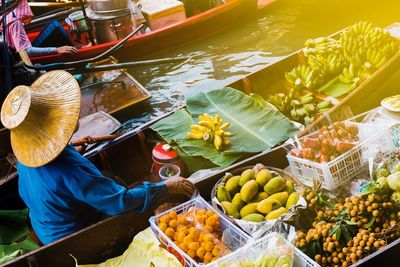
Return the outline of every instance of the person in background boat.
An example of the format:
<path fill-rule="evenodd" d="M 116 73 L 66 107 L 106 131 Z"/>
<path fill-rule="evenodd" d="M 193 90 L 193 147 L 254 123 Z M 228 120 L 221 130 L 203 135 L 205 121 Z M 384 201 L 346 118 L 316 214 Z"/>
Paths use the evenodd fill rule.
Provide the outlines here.
<path fill-rule="evenodd" d="M 41 32 L 37 38 L 31 43 L 23 26 L 30 23 L 33 17 L 33 14 L 28 4 L 27 0 L 19 0 L 16 7 L 6 15 L 7 27 L 7 44 L 18 52 L 21 50 L 25 50 L 30 57 L 35 56 L 40 56 L 52 54 L 76 54 L 78 50 L 74 47 L 72 42 L 67 33 L 59 22 L 55 21 L 49 22 Z"/>
<path fill-rule="evenodd" d="M 113 180 L 104 176 L 90 161 L 77 152 L 75 148 L 68 143 L 77 127 L 81 104 L 80 100 L 81 96 L 79 85 L 72 75 L 64 71 L 50 71 L 40 77 L 30 86 L 18 86 L 11 91 L 4 102 L 1 111 L 1 121 L 6 128 L 10 129 L 11 143 L 15 155 L 18 161 L 17 165 L 19 194 L 29 209 L 29 217 L 34 231 L 43 244 L 48 244 L 91 225 L 105 216 L 112 216 L 131 211 L 144 212 L 150 210 L 160 200 L 164 199 L 170 194 L 181 194 L 191 197 L 195 190 L 193 183 L 186 179 L 182 178 L 171 179 L 164 182 L 154 183 L 145 182 L 139 186 L 129 189 L 118 184 Z"/>

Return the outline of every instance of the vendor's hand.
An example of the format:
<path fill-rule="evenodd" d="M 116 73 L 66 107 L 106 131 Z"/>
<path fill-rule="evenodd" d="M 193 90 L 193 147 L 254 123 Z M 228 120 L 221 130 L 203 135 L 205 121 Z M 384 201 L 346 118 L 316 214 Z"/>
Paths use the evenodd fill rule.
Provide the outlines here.
<path fill-rule="evenodd" d="M 190 180 L 180 177 L 178 178 L 174 178 L 166 180 L 166 184 L 168 193 L 173 194 L 183 194 L 190 198 L 193 194 L 195 190 L 196 189 L 194 185 Z"/>
<path fill-rule="evenodd" d="M 89 136 L 85 136 L 81 138 L 77 140 L 76 140 L 73 142 L 72 143 L 84 141 L 85 142 L 84 144 L 79 146 L 75 146 L 75 148 L 80 154 L 84 154 L 88 145 L 90 144 L 94 144 L 95 143 L 95 139 L 93 137 Z"/>
<path fill-rule="evenodd" d="M 56 48 L 59 55 L 60 54 L 76 54 L 78 51 L 78 49 L 72 46 L 64 46 Z"/>

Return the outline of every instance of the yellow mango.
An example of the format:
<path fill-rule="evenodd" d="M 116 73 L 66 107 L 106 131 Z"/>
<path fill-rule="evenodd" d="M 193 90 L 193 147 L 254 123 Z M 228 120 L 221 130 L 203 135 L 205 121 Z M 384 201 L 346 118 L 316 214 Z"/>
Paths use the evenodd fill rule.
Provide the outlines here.
<path fill-rule="evenodd" d="M 277 208 L 281 207 L 281 203 L 277 200 L 267 198 L 269 199 L 262 200 L 262 201 L 258 203 L 257 207 L 257 211 L 264 214 L 267 214 L 273 210 L 277 209 Z"/>
<path fill-rule="evenodd" d="M 284 191 L 285 192 L 281 192 L 275 193 L 269 196 L 268 199 L 274 199 L 279 201 L 281 205 L 281 206 L 285 206 L 289 196 L 288 192 Z"/>
<path fill-rule="evenodd" d="M 243 207 L 240 211 L 240 215 L 242 218 L 248 215 L 253 213 L 257 213 L 257 207 L 258 203 L 250 203 Z"/>
<path fill-rule="evenodd" d="M 286 204 L 286 209 L 290 209 L 292 206 L 296 205 L 299 199 L 299 194 L 296 192 L 292 192 L 289 196 L 287 201 Z"/>
<path fill-rule="evenodd" d="M 279 176 L 272 178 L 264 187 L 264 191 L 271 195 L 278 192 L 282 191 L 285 188 L 286 184 L 286 180 L 283 178 Z"/>
<path fill-rule="evenodd" d="M 225 187 L 232 197 L 233 196 L 240 190 L 239 184 L 240 176 L 234 176 L 230 178 L 226 181 Z"/>
<path fill-rule="evenodd" d="M 279 208 L 268 213 L 265 217 L 266 220 L 270 220 L 277 219 L 283 215 L 284 214 L 288 212 L 288 210 L 286 208 L 282 207 L 280 208 Z"/>
<path fill-rule="evenodd" d="M 238 211 L 241 210 L 246 203 L 241 199 L 241 197 L 240 193 L 236 193 L 233 198 L 232 200 L 232 204 L 236 207 Z"/>
<path fill-rule="evenodd" d="M 271 173 L 267 169 L 263 169 L 259 171 L 256 176 L 256 180 L 258 184 L 260 187 L 264 187 L 267 183 L 272 177 Z"/>
<path fill-rule="evenodd" d="M 244 220 L 254 222 L 260 222 L 265 220 L 264 216 L 260 214 L 254 213 L 250 214 L 249 214 L 242 218 L 242 220 Z"/>
<path fill-rule="evenodd" d="M 257 194 L 258 190 L 258 185 L 256 181 L 254 180 L 250 180 L 243 185 L 240 191 L 240 194 L 243 201 L 248 202 Z"/>
<path fill-rule="evenodd" d="M 244 171 L 243 171 L 240 177 L 239 184 L 240 187 L 243 187 L 245 183 L 246 183 L 251 180 L 254 180 L 255 178 L 255 173 L 253 169 L 248 169 Z"/>
<path fill-rule="evenodd" d="M 221 204 L 227 214 L 237 219 L 240 218 L 240 215 L 236 207 L 231 203 L 227 201 L 222 201 Z"/>
<path fill-rule="evenodd" d="M 217 198 L 220 202 L 224 201 L 228 201 L 231 202 L 231 197 L 229 193 L 225 187 L 224 185 L 219 185 L 217 189 Z"/>

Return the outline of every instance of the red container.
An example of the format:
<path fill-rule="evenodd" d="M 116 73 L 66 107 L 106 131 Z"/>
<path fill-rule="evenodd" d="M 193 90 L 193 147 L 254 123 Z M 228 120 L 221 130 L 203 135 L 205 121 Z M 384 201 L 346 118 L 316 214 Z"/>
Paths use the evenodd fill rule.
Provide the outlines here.
<path fill-rule="evenodd" d="M 185 163 L 181 160 L 177 151 L 173 149 L 170 145 L 164 143 L 160 143 L 153 148 L 152 155 L 153 162 L 152 166 L 151 171 L 154 175 L 159 176 L 159 169 L 165 164 L 173 164 L 177 165 L 180 169 L 181 171 L 181 175 L 185 175 L 186 173 L 186 168 Z"/>

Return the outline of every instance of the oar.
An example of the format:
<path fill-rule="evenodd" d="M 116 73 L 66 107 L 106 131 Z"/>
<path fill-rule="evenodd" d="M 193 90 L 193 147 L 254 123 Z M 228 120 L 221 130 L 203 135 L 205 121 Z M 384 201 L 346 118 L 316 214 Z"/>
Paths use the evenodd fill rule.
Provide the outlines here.
<path fill-rule="evenodd" d="M 81 6 L 81 3 L 77 2 L 30 2 L 28 3 L 30 7 L 47 7 L 51 8 L 60 7 L 76 7 Z"/>
<path fill-rule="evenodd" d="M 71 142 L 71 145 L 76 146 L 81 146 L 85 144 L 90 143 L 91 144 L 100 142 L 107 141 L 114 139 L 120 136 L 120 134 L 111 134 L 113 135 L 108 135 L 96 137 L 92 137 L 92 139 L 90 140 L 86 138 L 87 139 L 81 139 L 77 141 Z"/>
<path fill-rule="evenodd" d="M 106 51 L 99 55 L 92 58 L 77 61 L 67 62 L 54 63 L 45 65 L 26 65 L 27 69 L 32 69 L 36 71 L 48 70 L 61 69 L 75 68 L 79 66 L 83 66 L 86 64 L 102 60 L 108 57 L 113 53 L 118 50 L 125 45 L 125 44 L 132 36 L 136 34 L 143 28 L 145 24 L 143 23 L 142 23 L 133 31 L 123 39 L 115 45 Z"/>

